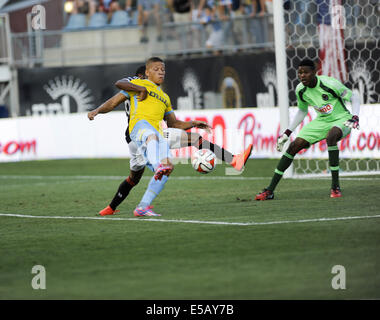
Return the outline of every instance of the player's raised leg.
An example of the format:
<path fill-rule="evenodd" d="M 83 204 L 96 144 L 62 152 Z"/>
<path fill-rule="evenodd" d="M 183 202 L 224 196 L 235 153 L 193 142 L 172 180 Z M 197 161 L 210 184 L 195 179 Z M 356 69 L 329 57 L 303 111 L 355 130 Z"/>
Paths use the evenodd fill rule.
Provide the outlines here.
<path fill-rule="evenodd" d="M 228 163 L 237 170 L 240 171 L 242 170 L 252 152 L 253 144 L 250 144 L 241 154 L 234 155 L 226 149 L 203 138 L 200 134 L 196 133 L 188 133 L 188 145 L 193 146 L 199 149 L 207 149 L 212 151 L 218 159 L 224 161 Z"/>

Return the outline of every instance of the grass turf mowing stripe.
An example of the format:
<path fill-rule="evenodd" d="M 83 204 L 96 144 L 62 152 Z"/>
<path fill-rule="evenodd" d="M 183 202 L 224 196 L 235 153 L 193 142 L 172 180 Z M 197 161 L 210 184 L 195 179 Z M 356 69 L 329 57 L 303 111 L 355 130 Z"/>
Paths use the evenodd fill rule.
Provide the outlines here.
<path fill-rule="evenodd" d="M 310 223 L 315 222 L 338 221 L 346 220 L 363 219 L 380 218 L 380 215 L 366 216 L 350 216 L 346 217 L 326 218 L 307 219 L 295 220 L 272 221 L 264 222 L 249 222 L 245 223 L 241 222 L 233 222 L 213 221 L 191 220 L 159 219 L 161 218 L 121 218 L 115 217 L 111 218 L 103 217 L 89 217 L 57 216 L 36 216 L 32 215 L 12 214 L 0 213 L 0 216 L 9 217 L 27 218 L 44 219 L 84 220 L 101 220 L 110 221 L 114 220 L 119 221 L 137 221 L 156 222 L 179 223 L 205 224 L 216 225 L 248 226 L 267 225 L 287 224 L 296 223 Z"/>

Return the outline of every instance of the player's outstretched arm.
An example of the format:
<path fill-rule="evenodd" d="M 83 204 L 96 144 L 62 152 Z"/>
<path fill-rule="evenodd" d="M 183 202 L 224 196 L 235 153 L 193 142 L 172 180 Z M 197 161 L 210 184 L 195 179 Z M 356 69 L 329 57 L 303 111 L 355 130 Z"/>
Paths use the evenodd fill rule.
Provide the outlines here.
<path fill-rule="evenodd" d="M 212 127 L 207 124 L 206 122 L 200 121 L 182 121 L 177 119 L 173 111 L 171 113 L 165 116 L 165 120 L 167 123 L 168 127 L 176 128 L 184 130 L 187 130 L 195 127 L 198 128 L 206 130 L 208 133 L 212 133 L 211 132 Z"/>
<path fill-rule="evenodd" d="M 130 82 L 128 79 L 124 78 L 120 80 L 118 80 L 115 84 L 115 86 L 120 89 L 129 92 L 137 92 L 139 97 L 138 96 L 139 101 L 143 101 L 147 97 L 148 91 L 146 88 L 147 87 L 137 85 Z"/>
<path fill-rule="evenodd" d="M 127 98 L 124 94 L 120 93 L 118 93 L 109 99 L 100 106 L 92 111 L 88 112 L 87 117 L 88 115 L 89 120 L 94 120 L 95 116 L 99 114 L 100 113 L 107 113 L 111 111 L 117 107 L 120 103 L 124 102 Z"/>
<path fill-rule="evenodd" d="M 306 116 L 308 112 L 307 110 L 299 109 L 288 129 L 285 130 L 283 134 L 282 134 L 278 137 L 276 147 L 277 151 L 281 152 L 285 143 L 287 142 L 291 134 L 298 126 Z"/>

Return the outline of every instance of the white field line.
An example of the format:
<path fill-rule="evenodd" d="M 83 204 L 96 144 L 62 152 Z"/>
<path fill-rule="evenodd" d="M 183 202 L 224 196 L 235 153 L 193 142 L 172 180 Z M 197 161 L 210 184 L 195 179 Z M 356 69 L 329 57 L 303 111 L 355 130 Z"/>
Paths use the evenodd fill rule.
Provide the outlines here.
<path fill-rule="evenodd" d="M 50 176 L 28 175 L 0 175 L 0 179 L 14 179 L 19 180 L 23 179 L 40 180 L 47 180 L 51 179 L 58 180 L 121 180 L 126 178 L 126 176 L 88 176 L 82 175 L 60 176 Z M 230 176 L 174 176 L 169 179 L 172 180 L 248 180 L 266 180 L 271 178 L 269 177 L 252 177 Z M 380 180 L 380 177 L 340 177 L 340 180 L 363 181 L 371 181 Z M 318 177 L 312 179 L 321 179 L 319 180 L 332 179 L 329 177 Z M 312 178 L 308 178 L 297 178 L 297 180 L 309 180 Z M 151 177 L 146 176 L 141 179 L 151 179 Z"/>
<path fill-rule="evenodd" d="M 40 180 L 50 179 L 65 180 L 119 180 L 126 179 L 127 176 L 82 176 L 78 175 L 68 176 L 47 176 L 25 175 L 0 175 L 0 179 L 14 179 L 19 180 L 23 179 Z M 225 176 L 218 176 L 212 177 L 198 176 L 200 177 L 194 176 L 179 176 L 177 177 L 171 177 L 170 180 L 258 180 L 269 179 L 269 177 L 247 177 Z M 151 176 L 145 176 L 141 179 L 151 179 Z"/>
<path fill-rule="evenodd" d="M 271 221 L 265 222 L 235 222 L 213 221 L 191 220 L 178 220 L 172 219 L 150 218 L 123 218 L 115 217 L 111 218 L 103 217 L 84 217 L 62 216 L 36 216 L 32 215 L 12 214 L 0 213 L 0 216 L 9 217 L 27 218 L 38 219 L 52 219 L 75 220 L 92 220 L 115 221 L 134 221 L 155 222 L 178 223 L 202 224 L 217 225 L 242 226 L 276 225 L 281 224 L 304 223 L 320 222 L 333 221 L 352 220 L 359 219 L 367 219 L 380 218 L 380 215 L 366 216 L 350 216 L 346 217 L 324 218 L 309 219 L 295 220 Z"/>

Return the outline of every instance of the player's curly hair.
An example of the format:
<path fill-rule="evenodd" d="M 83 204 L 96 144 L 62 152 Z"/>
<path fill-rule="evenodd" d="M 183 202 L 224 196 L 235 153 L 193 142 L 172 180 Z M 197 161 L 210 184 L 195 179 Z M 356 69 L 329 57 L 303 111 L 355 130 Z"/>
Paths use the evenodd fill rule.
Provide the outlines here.
<path fill-rule="evenodd" d="M 135 76 L 145 75 L 146 66 L 144 65 L 143 65 L 139 67 L 138 68 L 135 73 Z"/>

